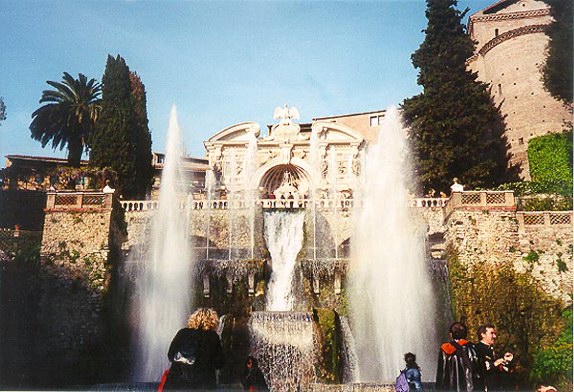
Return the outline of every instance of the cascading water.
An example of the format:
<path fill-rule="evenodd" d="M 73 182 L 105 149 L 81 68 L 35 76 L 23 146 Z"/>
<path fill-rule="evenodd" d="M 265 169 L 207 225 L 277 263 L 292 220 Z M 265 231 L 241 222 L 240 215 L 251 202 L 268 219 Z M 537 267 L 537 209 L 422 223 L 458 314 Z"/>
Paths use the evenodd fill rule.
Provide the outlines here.
<path fill-rule="evenodd" d="M 305 216 L 303 211 L 273 211 L 264 213 L 264 222 L 265 230 L 264 235 L 272 261 L 272 273 L 268 288 L 267 301 L 267 310 L 272 311 L 288 311 L 293 310 L 293 294 L 292 285 L 294 269 L 297 256 L 303 245 L 303 227 Z"/>
<path fill-rule="evenodd" d="M 167 140 L 164 168 L 161 179 L 161 188 L 159 198 L 159 209 L 153 219 L 151 231 L 151 244 L 142 258 L 144 263 L 136 280 L 138 319 L 136 368 L 134 374 L 137 381 L 157 381 L 168 366 L 167 351 L 172 338 L 179 329 L 183 327 L 190 312 L 190 301 L 192 297 L 192 259 L 187 241 L 185 215 L 180 212 L 180 200 L 186 194 L 183 188 L 184 180 L 181 176 L 180 158 L 182 154 L 180 139 L 180 129 L 178 123 L 175 105 L 171 111 Z"/>
<path fill-rule="evenodd" d="M 249 329 L 252 342 L 252 353 L 259 361 L 267 382 L 272 391 L 288 392 L 292 391 L 303 390 L 314 380 L 315 344 L 313 329 L 313 318 L 311 313 L 297 312 L 254 312 L 250 318 Z"/>
<path fill-rule="evenodd" d="M 315 172 L 316 177 L 320 177 L 319 147 L 318 132 L 316 127 L 313 127 L 310 139 L 310 156 L 311 166 Z M 316 192 L 316 187 L 311 187 L 310 194 L 310 201 L 311 211 L 313 239 L 312 244 L 313 248 L 312 249 L 313 260 L 317 259 L 317 225 L 316 208 L 317 210 L 316 201 L 317 197 Z"/>
<path fill-rule="evenodd" d="M 417 360 L 423 371 L 423 377 L 431 380 L 436 346 L 435 329 L 435 302 L 425 260 L 425 227 L 410 214 L 408 189 L 411 185 L 411 174 L 407 160 L 408 155 L 407 142 L 398 111 L 394 108 L 388 110 L 380 130 L 377 143 L 368 150 L 365 162 L 365 182 L 361 190 L 354 215 L 356 228 L 352 241 L 350 276 L 350 313 L 359 366 L 359 382 L 388 382 L 395 379 L 400 369 L 404 368 L 403 354 L 410 352 L 417 354 Z"/>
<path fill-rule="evenodd" d="M 343 368 L 343 372 L 342 379 L 343 383 L 354 383 L 357 379 L 358 366 L 357 361 L 356 344 L 349 325 L 348 318 L 344 316 L 340 316 L 341 344 L 341 357 Z"/>

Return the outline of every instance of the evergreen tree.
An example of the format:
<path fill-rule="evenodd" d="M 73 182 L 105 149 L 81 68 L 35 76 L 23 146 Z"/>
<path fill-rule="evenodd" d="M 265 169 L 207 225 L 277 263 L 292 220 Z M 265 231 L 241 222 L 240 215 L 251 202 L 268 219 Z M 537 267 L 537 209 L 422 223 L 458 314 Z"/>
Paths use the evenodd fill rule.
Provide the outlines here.
<path fill-rule="evenodd" d="M 572 52 L 573 44 L 573 28 L 574 20 L 573 9 L 571 0 L 545 0 L 546 3 L 550 5 L 551 14 L 554 20 L 546 29 L 546 33 L 549 37 L 548 54 L 547 60 L 544 69 L 544 84 L 546 88 L 550 93 L 555 98 L 571 104 L 573 101 L 573 60 Z"/>
<path fill-rule="evenodd" d="M 503 136 L 504 122 L 499 110 L 495 107 L 486 84 L 479 82 L 476 74 L 467 71 L 466 60 L 473 54 L 474 46 L 461 22 L 468 9 L 461 13 L 456 8 L 457 0 L 427 0 L 426 16 L 428 20 L 424 41 L 411 57 L 413 65 L 419 70 L 417 83 L 423 87 L 423 93 L 405 100 L 402 105 L 403 118 L 409 130 L 409 137 L 413 151 L 416 173 L 423 188 L 447 191 L 455 176 L 468 188 L 489 187 L 504 181 L 509 173 L 507 169 L 508 161 L 506 140 Z"/>
<path fill-rule="evenodd" d="M 145 87 L 142 82 L 140 77 L 134 72 L 130 72 L 130 79 L 132 90 L 132 96 L 135 114 L 135 130 L 137 139 L 136 154 L 136 166 L 137 178 L 135 190 L 138 198 L 143 198 L 151 188 L 153 176 L 152 155 L 151 145 L 152 146 L 151 134 L 148 127 L 147 104 Z"/>
<path fill-rule="evenodd" d="M 2 121 L 6 119 L 6 106 L 4 102 L 3 97 L 0 97 L 0 125 Z"/>
<path fill-rule="evenodd" d="M 90 165 L 98 167 L 110 167 L 117 173 L 118 183 L 114 185 L 119 193 L 125 198 L 131 198 L 136 196 L 135 184 L 136 178 L 136 155 L 137 136 L 134 131 L 136 122 L 134 107 L 132 99 L 130 76 L 130 71 L 123 58 L 119 55 L 115 58 L 108 54 L 105 72 L 102 79 L 102 107 L 100 116 L 93 135 L 90 154 Z"/>

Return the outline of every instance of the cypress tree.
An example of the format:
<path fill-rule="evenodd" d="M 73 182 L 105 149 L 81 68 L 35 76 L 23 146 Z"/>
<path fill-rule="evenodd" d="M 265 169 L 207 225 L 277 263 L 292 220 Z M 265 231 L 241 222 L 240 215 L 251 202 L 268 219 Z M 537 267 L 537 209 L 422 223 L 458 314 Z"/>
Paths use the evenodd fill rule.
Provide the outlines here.
<path fill-rule="evenodd" d="M 143 198 L 151 184 L 151 178 L 153 174 L 151 166 L 151 138 L 147 124 L 147 115 L 145 93 L 141 79 L 136 87 L 137 97 L 135 92 L 129 68 L 123 58 L 119 55 L 115 58 L 109 55 L 107 60 L 105 72 L 102 81 L 102 110 L 92 140 L 90 156 L 90 165 L 100 167 L 111 167 L 117 174 L 118 182 L 115 186 L 124 198 Z"/>
<path fill-rule="evenodd" d="M 0 97 L 0 125 L 2 121 L 6 119 L 6 106 L 4 102 L 3 97 Z"/>
<path fill-rule="evenodd" d="M 151 134 L 148 126 L 147 107 L 147 103 L 145 87 L 137 73 L 131 71 L 130 78 L 135 116 L 135 129 L 137 140 L 135 166 L 136 164 L 136 194 L 137 198 L 144 198 L 151 188 L 153 176 L 152 155 L 151 147 L 152 143 Z"/>
<path fill-rule="evenodd" d="M 423 93 L 405 100 L 402 105 L 403 118 L 409 130 L 409 137 L 413 151 L 416 173 L 423 188 L 447 191 L 455 176 L 468 188 L 491 187 L 504 181 L 510 174 L 507 168 L 508 160 L 506 140 L 504 136 L 504 122 L 499 110 L 494 105 L 486 84 L 479 82 L 476 74 L 467 71 L 466 60 L 473 54 L 474 45 L 461 22 L 468 9 L 461 13 L 456 8 L 457 0 L 427 0 L 426 15 L 428 22 L 423 43 L 411 56 L 413 66 L 419 70 L 417 83 L 423 87 Z"/>
<path fill-rule="evenodd" d="M 572 0 L 545 0 L 546 3 L 550 5 L 551 14 L 554 20 L 546 29 L 546 33 L 549 38 L 548 55 L 544 70 L 543 78 L 545 87 L 550 93 L 555 98 L 571 104 L 573 101 L 573 58 L 572 54 L 573 42 L 573 31 L 574 17 L 572 4 Z"/>

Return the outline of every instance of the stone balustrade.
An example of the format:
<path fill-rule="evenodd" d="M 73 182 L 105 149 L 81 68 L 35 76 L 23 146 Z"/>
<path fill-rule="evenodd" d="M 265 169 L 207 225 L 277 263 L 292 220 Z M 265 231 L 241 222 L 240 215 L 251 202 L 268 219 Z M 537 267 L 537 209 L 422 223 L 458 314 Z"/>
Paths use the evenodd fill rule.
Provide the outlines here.
<path fill-rule="evenodd" d="M 478 210 L 489 210 L 487 209 L 506 211 L 516 211 L 516 202 L 513 191 L 465 191 L 463 192 L 453 192 L 445 207 L 445 217 L 448 217 L 455 209 Z"/>
<path fill-rule="evenodd" d="M 519 232 L 525 232 L 526 228 L 529 227 L 538 228 L 543 227 L 547 228 L 564 226 L 565 227 L 572 225 L 572 219 L 573 211 L 536 211 L 532 212 L 522 211 L 518 211 L 516 215 L 518 223 Z"/>
<path fill-rule="evenodd" d="M 468 208 L 473 209 L 496 208 L 512 210 L 516 209 L 515 199 L 512 191 L 467 191 L 463 192 L 456 192 L 449 198 L 413 198 L 410 206 L 420 208 L 428 208 L 432 207 L 445 208 L 446 217 L 456 208 Z M 47 192 L 47 209 L 76 209 L 111 208 L 113 194 L 98 192 L 58 192 Z M 181 209 L 203 210 L 210 209 L 220 210 L 248 208 L 248 203 L 244 200 L 214 199 L 202 199 L 198 200 L 183 201 L 179 204 Z M 256 199 L 255 204 L 265 209 L 289 209 L 308 208 L 314 202 L 310 199 Z M 319 199 L 314 201 L 316 208 L 323 209 L 348 211 L 354 209 L 355 199 Z M 121 200 L 120 204 L 126 212 L 131 212 L 157 210 L 159 206 L 159 200 Z"/>
<path fill-rule="evenodd" d="M 119 203 L 126 212 L 138 211 L 142 211 L 157 210 L 159 207 L 159 202 L 154 200 L 155 201 L 147 200 L 123 200 Z"/>
<path fill-rule="evenodd" d="M 414 198 L 412 201 L 412 207 L 428 208 L 431 207 L 445 207 L 449 199 L 447 198 Z"/>
<path fill-rule="evenodd" d="M 249 204 L 244 200 L 214 199 L 212 200 L 204 199 L 202 200 L 190 200 L 189 208 L 193 210 L 201 210 L 212 209 L 216 210 L 239 209 L 248 208 Z M 256 199 L 255 204 L 265 209 L 291 209 L 308 208 L 312 202 L 310 199 Z M 155 210 L 159 208 L 159 201 L 123 200 L 119 202 L 126 212 Z M 338 200 L 328 199 L 320 199 L 314 202 L 319 209 L 334 209 L 349 210 L 353 208 L 354 204 L 354 199 L 342 199 Z M 184 209 L 188 208 L 188 202 L 182 201 L 179 208 Z"/>
<path fill-rule="evenodd" d="M 213 200 L 203 199 L 201 200 L 190 200 L 190 209 L 195 210 L 200 210 L 213 209 L 218 210 L 237 209 L 248 208 L 248 203 L 244 200 L 214 199 Z M 293 209 L 306 208 L 310 207 L 313 202 L 311 199 L 256 199 L 255 204 L 265 209 Z M 336 210 L 348 211 L 352 210 L 356 203 L 354 199 L 317 199 L 315 203 L 316 208 L 328 210 Z M 159 202 L 156 200 L 152 201 L 142 200 L 123 200 L 119 202 L 126 212 L 155 210 L 159 208 Z M 449 200 L 446 198 L 417 198 L 412 200 L 411 207 L 424 208 L 436 207 L 441 208 L 446 206 Z M 181 209 L 187 209 L 187 202 L 182 201 L 180 205 Z"/>
<path fill-rule="evenodd" d="M 47 192 L 46 210 L 70 210 L 79 209 L 83 210 L 98 209 L 112 209 L 113 193 L 73 191 L 70 192 L 62 191 L 56 192 Z"/>

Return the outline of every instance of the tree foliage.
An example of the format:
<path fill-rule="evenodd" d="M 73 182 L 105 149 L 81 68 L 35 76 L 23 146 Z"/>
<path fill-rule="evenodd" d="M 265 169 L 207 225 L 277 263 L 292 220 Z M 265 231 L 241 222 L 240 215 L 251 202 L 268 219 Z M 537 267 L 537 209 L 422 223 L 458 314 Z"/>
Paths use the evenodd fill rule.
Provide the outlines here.
<path fill-rule="evenodd" d="M 451 247 L 449 251 L 448 266 L 454 319 L 464 321 L 470 331 L 476 331 L 479 326 L 486 323 L 493 323 L 499 332 L 497 342 L 498 352 L 512 351 L 520 364 L 514 375 L 518 379 L 514 381 L 525 387 L 529 380 L 528 373 L 532 366 L 533 359 L 543 349 L 550 348 L 560 335 L 564 328 L 561 317 L 563 306 L 561 302 L 544 291 L 528 272 L 519 272 L 509 263 L 478 263 L 468 264 L 460 260 L 460 256 Z M 536 256 L 523 259 L 526 266 L 536 263 Z M 539 374 L 548 374 L 547 370 L 539 368 Z"/>
<path fill-rule="evenodd" d="M 573 103 L 573 57 L 572 55 L 574 27 L 574 17 L 572 5 L 572 1 L 564 0 L 544 0 L 550 7 L 550 11 L 554 21 L 546 28 L 546 33 L 549 38 L 548 55 L 543 74 L 544 85 L 552 96 L 567 103 Z"/>
<path fill-rule="evenodd" d="M 501 182 L 511 174 L 508 169 L 507 143 L 503 135 L 504 122 L 500 112 L 494 105 L 486 84 L 477 81 L 477 75 L 467 70 L 465 61 L 473 54 L 474 46 L 460 21 L 468 10 L 461 12 L 456 9 L 457 0 L 427 0 L 426 15 L 428 22 L 423 43 L 412 55 L 412 63 L 419 71 L 417 83 L 423 87 L 422 93 L 404 101 L 402 105 L 403 118 L 409 130 L 409 136 L 414 155 L 415 170 L 421 184 L 425 189 L 448 190 L 453 178 L 457 176 L 466 187 L 490 187 Z"/>
<path fill-rule="evenodd" d="M 36 140 L 40 141 L 44 148 L 51 140 L 53 149 L 58 148 L 62 149 L 67 145 L 68 151 L 68 164 L 75 167 L 79 167 L 82 153 L 88 146 L 100 109 L 101 84 L 94 79 L 88 80 L 86 76 L 80 73 L 77 80 L 64 71 L 63 82 L 46 81 L 55 90 L 44 90 L 39 103 L 46 103 L 32 114 L 32 121 L 30 125 L 31 137 Z"/>
<path fill-rule="evenodd" d="M 0 97 L 0 124 L 1 126 L 1 122 L 6 119 L 6 105 L 5 105 L 3 97 Z"/>
<path fill-rule="evenodd" d="M 561 334 L 558 339 L 545 347 L 539 348 L 534 355 L 534 362 L 531 376 L 533 381 L 549 383 L 556 386 L 560 390 L 572 390 L 573 358 L 573 339 L 572 328 L 573 324 L 572 311 L 572 306 L 562 312 L 562 321 L 563 329 Z"/>
<path fill-rule="evenodd" d="M 140 77 L 134 72 L 130 72 L 130 79 L 132 90 L 132 95 L 135 114 L 135 132 L 137 133 L 136 160 L 137 181 L 135 185 L 135 191 L 138 197 L 144 197 L 151 187 L 153 176 L 152 155 L 152 140 L 148 125 L 146 91 Z"/>
<path fill-rule="evenodd" d="M 114 185 L 125 198 L 143 198 L 150 185 L 151 159 L 151 139 L 147 125 L 147 111 L 145 107 L 145 90 L 138 76 L 133 83 L 129 68 L 121 56 L 113 57 L 109 54 L 102 82 L 102 112 L 94 133 L 90 155 L 90 165 L 100 167 L 110 167 L 117 173 L 118 183 Z"/>

